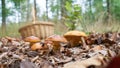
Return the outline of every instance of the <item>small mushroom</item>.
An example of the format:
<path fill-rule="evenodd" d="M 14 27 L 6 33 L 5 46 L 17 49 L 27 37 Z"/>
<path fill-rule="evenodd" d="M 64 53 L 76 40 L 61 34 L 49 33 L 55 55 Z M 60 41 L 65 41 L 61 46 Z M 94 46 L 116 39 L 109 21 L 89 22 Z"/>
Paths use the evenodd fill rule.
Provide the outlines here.
<path fill-rule="evenodd" d="M 30 37 L 27 37 L 23 40 L 26 42 L 30 42 L 30 45 L 32 45 L 37 42 L 40 42 L 40 39 L 38 37 L 32 36 L 28 36 Z"/>
<path fill-rule="evenodd" d="M 4 37 L 9 41 L 7 42 L 16 41 L 16 39 L 8 36 Z"/>
<path fill-rule="evenodd" d="M 35 43 L 31 46 L 31 50 L 44 50 L 49 48 L 45 45 L 38 42 L 39 43 Z"/>
<path fill-rule="evenodd" d="M 52 41 L 52 43 L 51 43 L 53 46 L 53 50 L 57 51 L 55 50 L 60 50 L 60 43 L 63 42 L 64 43 L 68 41 L 63 37 L 59 35 L 53 35 L 49 37 L 44 41 L 46 42 L 50 41 L 48 42 Z"/>
<path fill-rule="evenodd" d="M 64 34 L 64 36 L 70 44 L 72 48 L 73 47 L 76 46 L 80 44 L 80 41 L 82 41 L 82 43 L 85 47 L 86 44 L 84 38 L 88 36 L 83 32 L 74 30 L 75 31 L 70 31 Z"/>

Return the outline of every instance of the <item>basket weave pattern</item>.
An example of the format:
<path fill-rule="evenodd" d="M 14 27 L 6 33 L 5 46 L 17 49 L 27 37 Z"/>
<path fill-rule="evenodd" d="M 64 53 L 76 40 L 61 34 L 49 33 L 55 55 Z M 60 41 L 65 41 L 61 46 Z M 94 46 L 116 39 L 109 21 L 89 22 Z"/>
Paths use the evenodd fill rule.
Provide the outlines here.
<path fill-rule="evenodd" d="M 34 24 L 31 24 L 23 27 L 19 29 L 19 31 L 23 39 L 24 38 L 30 36 L 34 36 L 38 37 L 42 39 L 44 39 L 49 36 L 54 34 L 54 24 L 52 23 L 38 23 Z"/>

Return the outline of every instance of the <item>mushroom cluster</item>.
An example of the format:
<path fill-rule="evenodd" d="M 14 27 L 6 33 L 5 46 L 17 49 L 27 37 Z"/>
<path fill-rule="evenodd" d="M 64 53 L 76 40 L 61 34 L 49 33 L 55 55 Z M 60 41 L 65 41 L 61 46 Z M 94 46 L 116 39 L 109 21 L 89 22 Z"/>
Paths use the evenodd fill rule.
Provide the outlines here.
<path fill-rule="evenodd" d="M 58 35 L 52 35 L 48 37 L 44 40 L 44 46 L 45 44 L 44 48 L 45 48 L 49 47 L 48 48 L 52 47 L 53 51 L 56 51 L 54 52 L 59 51 L 60 51 L 61 45 L 61 43 L 69 43 L 70 45 L 71 46 L 67 45 L 70 47 L 78 46 L 80 43 L 84 45 L 83 46 L 87 45 L 85 44 L 85 40 L 84 40 L 87 36 L 84 32 L 73 30 L 75 31 L 69 31 L 62 36 Z M 30 46 L 32 50 L 42 49 L 43 48 L 43 44 L 40 43 L 40 39 L 38 37 L 32 36 L 28 36 L 30 37 L 26 37 L 25 40 L 26 42 L 30 42 Z"/>
<path fill-rule="evenodd" d="M 35 50 L 42 49 L 43 48 L 41 43 L 40 45 L 40 39 L 38 37 L 32 36 L 28 36 L 30 37 L 27 37 L 23 40 L 30 43 L 31 50 Z"/>

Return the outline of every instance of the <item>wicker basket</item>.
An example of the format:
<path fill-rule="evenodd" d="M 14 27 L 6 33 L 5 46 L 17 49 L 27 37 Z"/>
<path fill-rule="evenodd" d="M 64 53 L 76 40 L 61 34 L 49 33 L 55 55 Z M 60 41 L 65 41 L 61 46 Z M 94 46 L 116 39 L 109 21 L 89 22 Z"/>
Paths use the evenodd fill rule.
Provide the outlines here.
<path fill-rule="evenodd" d="M 37 22 L 34 24 L 27 25 L 19 29 L 19 31 L 23 39 L 24 38 L 30 36 L 35 36 L 41 38 L 39 39 L 44 39 L 49 36 L 54 34 L 54 24 L 50 22 Z"/>

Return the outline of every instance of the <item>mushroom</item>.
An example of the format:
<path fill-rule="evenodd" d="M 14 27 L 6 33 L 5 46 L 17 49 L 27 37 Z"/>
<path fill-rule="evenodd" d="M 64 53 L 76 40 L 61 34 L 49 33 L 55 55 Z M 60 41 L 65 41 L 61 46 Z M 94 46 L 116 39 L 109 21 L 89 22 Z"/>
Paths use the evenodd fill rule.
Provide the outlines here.
<path fill-rule="evenodd" d="M 45 45 L 38 42 L 39 43 L 35 43 L 31 46 L 31 50 L 44 50 L 49 48 Z"/>
<path fill-rule="evenodd" d="M 27 37 L 23 40 L 26 42 L 30 42 L 31 47 L 34 43 L 40 42 L 40 39 L 38 37 L 32 36 L 28 36 L 30 37 Z"/>
<path fill-rule="evenodd" d="M 65 38 L 59 35 L 51 35 L 53 36 L 48 36 L 50 37 L 46 38 L 45 42 L 53 42 L 51 43 L 53 46 L 53 50 L 56 50 L 54 51 L 59 50 L 60 50 L 60 44 L 61 42 L 66 43 L 67 41 Z"/>
<path fill-rule="evenodd" d="M 80 43 L 81 40 L 82 42 L 82 43 L 85 47 L 86 44 L 84 38 L 86 38 L 88 36 L 83 32 L 75 30 L 72 31 L 68 31 L 68 32 L 64 34 L 64 36 L 70 44 L 71 46 L 70 47 L 78 46 Z"/>
<path fill-rule="evenodd" d="M 9 41 L 7 42 L 16 41 L 16 39 L 14 38 L 12 38 L 8 36 L 4 37 Z"/>

